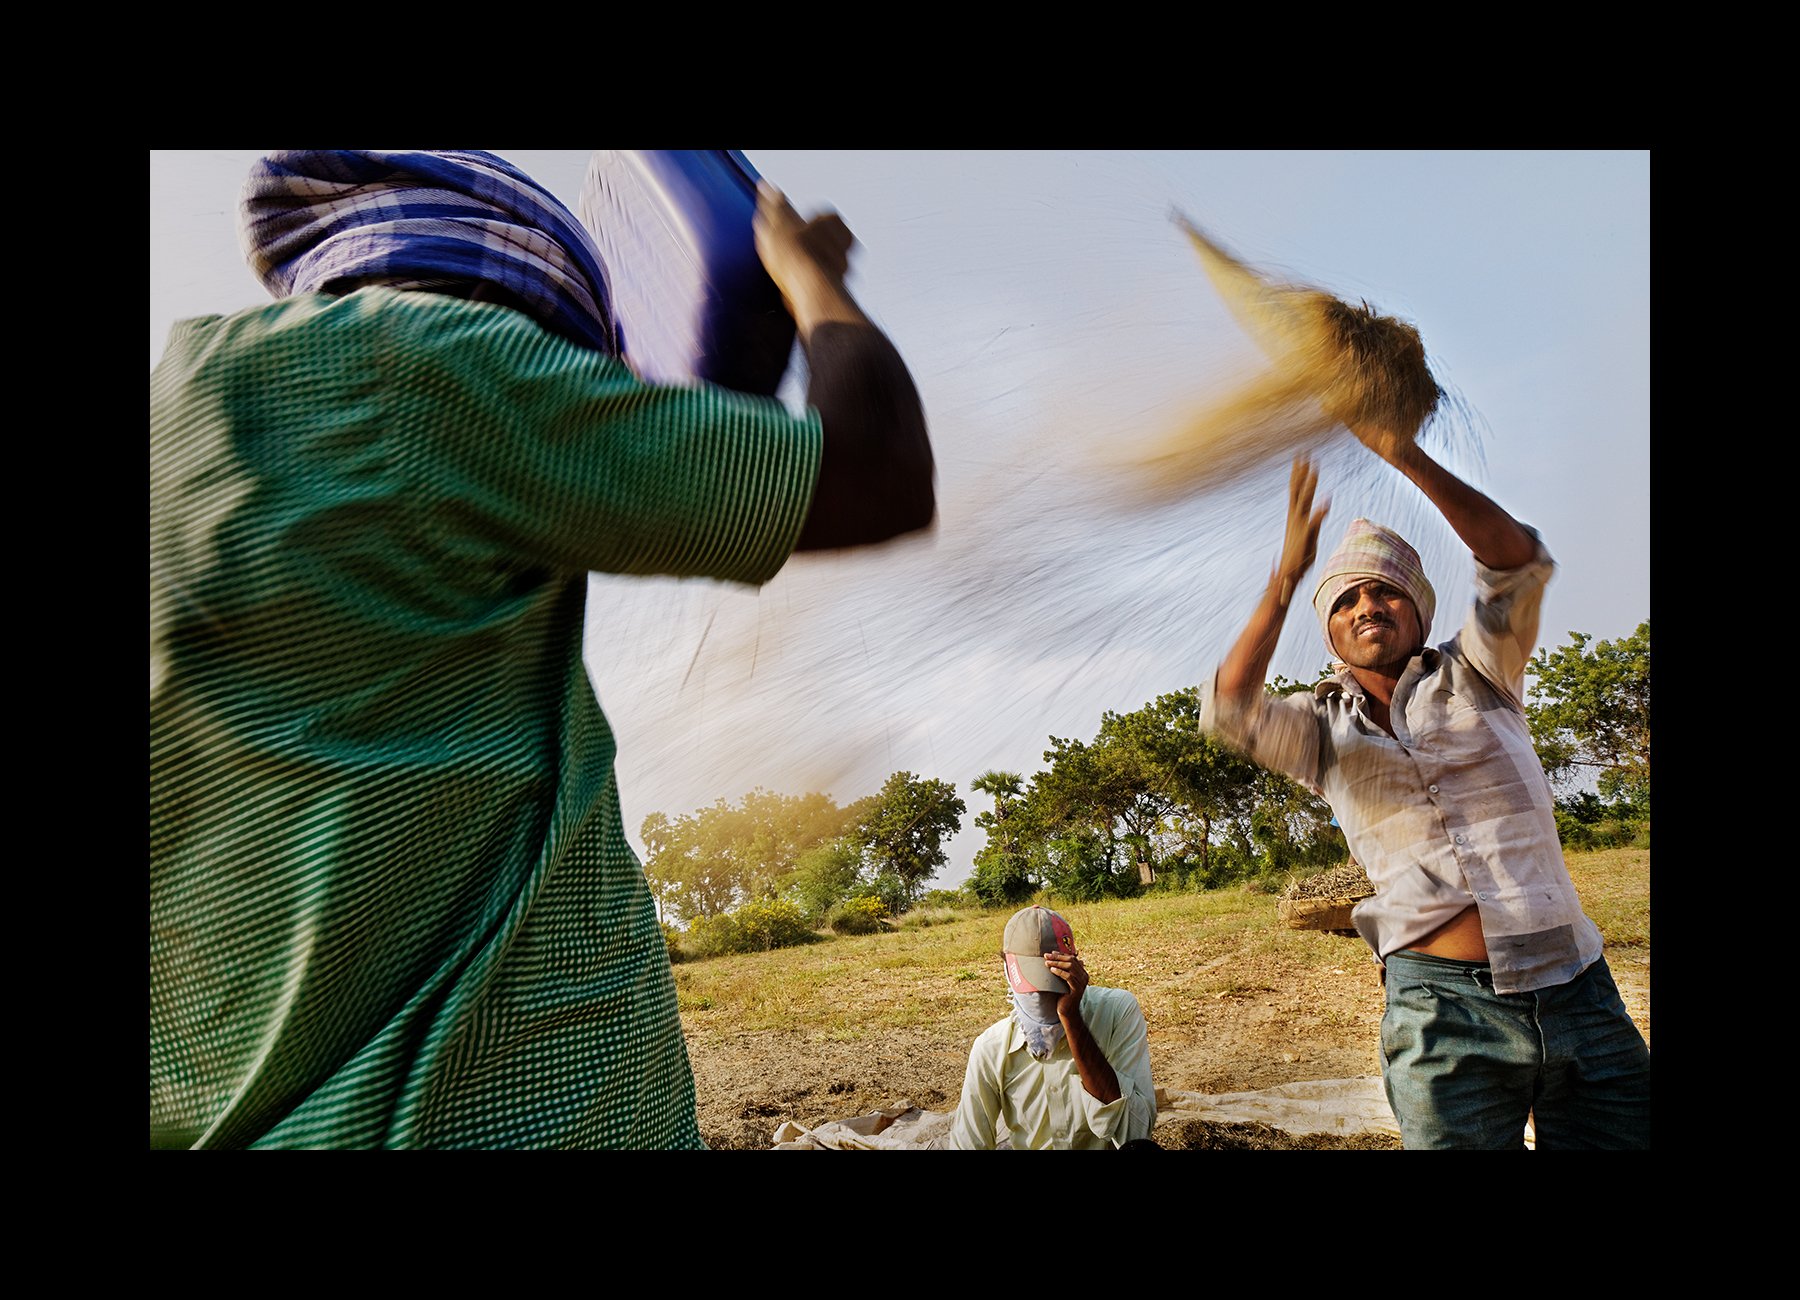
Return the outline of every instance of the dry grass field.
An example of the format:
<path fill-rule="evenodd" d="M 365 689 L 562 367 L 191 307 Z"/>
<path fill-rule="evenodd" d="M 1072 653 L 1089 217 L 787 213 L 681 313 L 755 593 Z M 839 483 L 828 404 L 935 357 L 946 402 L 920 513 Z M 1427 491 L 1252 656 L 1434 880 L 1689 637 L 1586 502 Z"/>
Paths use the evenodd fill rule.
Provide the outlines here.
<path fill-rule="evenodd" d="M 675 969 L 684 1029 L 696 1077 L 702 1134 L 714 1149 L 767 1149 L 776 1126 L 788 1119 L 809 1127 L 903 1101 L 945 1111 L 956 1105 L 970 1042 L 1008 1008 L 997 953 L 1004 913 L 946 913 L 916 915 L 895 932 L 855 938 L 834 937 L 801 947 L 679 964 Z M 1149 1024 L 1153 1077 L 1164 1088 L 1212 1093 L 1243 1091 L 1292 1082 L 1379 1073 L 1378 1033 L 1383 1000 L 1377 971 L 1362 940 L 1281 927 L 1271 895 L 1231 890 L 1091 904 L 1060 904 L 1095 983 L 1128 988 L 1139 998 Z M 1631 1015 L 1650 1038 L 1649 850 L 1569 854 L 1569 865 L 1586 907 L 1607 940 L 1608 958 Z M 1281 1135 L 1187 1132 L 1174 1145 L 1194 1147 L 1333 1145 L 1282 1140 Z"/>

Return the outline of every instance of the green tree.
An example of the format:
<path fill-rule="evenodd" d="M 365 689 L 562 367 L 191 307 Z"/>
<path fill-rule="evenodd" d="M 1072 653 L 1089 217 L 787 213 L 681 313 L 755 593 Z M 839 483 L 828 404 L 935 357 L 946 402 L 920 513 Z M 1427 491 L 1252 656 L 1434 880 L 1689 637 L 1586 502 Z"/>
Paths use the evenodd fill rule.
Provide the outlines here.
<path fill-rule="evenodd" d="M 1046 789 L 1061 786 L 1072 799 L 1089 798 L 1088 845 L 1095 846 L 1108 858 L 1112 894 L 1131 893 L 1142 882 L 1210 887 L 1254 873 L 1290 867 L 1320 857 L 1341 857 L 1343 839 L 1330 824 L 1329 805 L 1282 776 L 1261 768 L 1199 730 L 1201 699 L 1197 687 L 1162 695 L 1134 713 L 1105 715 L 1095 744 L 1086 751 L 1066 743 L 1053 758 L 1053 777 L 1072 758 L 1066 781 L 1046 781 Z M 1090 892 L 1103 885 L 1091 863 L 1093 847 L 1084 855 L 1069 852 L 1075 845 L 1064 842 L 1064 866 L 1085 877 L 1080 887 Z M 1060 825 L 1071 829 L 1076 823 L 1065 816 Z"/>
<path fill-rule="evenodd" d="M 833 907 L 855 894 L 862 877 L 862 858 L 854 839 L 846 836 L 816 846 L 801 854 L 795 871 L 789 879 L 788 895 L 813 925 L 822 924 Z"/>
<path fill-rule="evenodd" d="M 1044 757 L 1049 766 L 1034 778 L 1030 799 L 1039 834 L 1035 849 L 1046 884 L 1059 895 L 1078 900 L 1131 895 L 1139 889 L 1136 870 L 1125 870 L 1132 846 L 1124 837 L 1141 832 L 1152 811 L 1144 805 L 1145 784 L 1136 753 L 1116 737 L 1097 737 L 1093 744 L 1052 736 Z"/>
<path fill-rule="evenodd" d="M 647 815 L 640 832 L 647 849 L 644 869 L 662 913 L 685 922 L 725 913 L 741 899 L 741 865 L 731 850 L 727 838 L 718 833 L 727 822 L 728 810 L 722 798 L 710 809 L 672 821 L 659 812 Z"/>
<path fill-rule="evenodd" d="M 866 872 L 894 913 L 907 910 L 947 859 L 941 843 L 959 830 L 966 805 L 951 782 L 915 777 L 910 771 L 893 773 L 878 794 L 855 805 L 861 815 L 850 836 L 860 850 Z"/>
<path fill-rule="evenodd" d="M 1348 845 L 1340 829 L 1335 825 L 1329 804 L 1281 773 L 1257 767 L 1248 796 L 1250 839 L 1255 848 L 1254 865 L 1259 874 L 1272 874 L 1324 867 L 1346 860 Z"/>
<path fill-rule="evenodd" d="M 1326 802 L 1286 778 L 1261 768 L 1199 730 L 1200 691 L 1188 688 L 1163 695 L 1130 713 L 1106 712 L 1093 742 L 1051 737 L 1044 768 L 1025 789 L 1015 773 L 984 773 L 975 787 L 996 796 L 996 812 L 976 818 L 989 839 L 977 856 L 971 888 L 989 902 L 1018 902 L 1040 885 L 1071 899 L 1129 896 L 1152 882 L 1159 888 L 1212 887 L 1255 874 L 1341 861 L 1346 847 Z M 1269 689 L 1277 694 L 1311 687 L 1277 678 Z"/>
<path fill-rule="evenodd" d="M 1597 642 L 1587 633 L 1571 632 L 1568 646 L 1539 651 L 1527 669 L 1533 681 L 1525 708 L 1534 743 L 1548 776 L 1560 789 L 1573 790 L 1591 776 L 1602 800 L 1648 814 L 1650 794 L 1650 622 L 1644 621 L 1629 638 Z"/>
<path fill-rule="evenodd" d="M 1024 779 L 1018 773 L 990 770 L 971 781 L 972 791 L 989 795 L 994 800 L 994 810 L 976 815 L 975 824 L 988 835 L 985 844 L 976 853 L 968 889 L 979 899 L 990 906 L 1015 905 L 1028 900 L 1039 887 L 1026 847 L 1031 837 L 1026 822 Z"/>
<path fill-rule="evenodd" d="M 771 901 L 787 888 L 806 852 L 843 834 L 852 820 L 852 810 L 840 808 L 824 793 L 788 796 L 760 789 L 747 793 L 735 808 L 719 798 L 712 806 L 673 821 L 659 812 L 648 815 L 640 830 L 647 850 L 645 870 L 663 912 L 686 921 L 716 916 L 754 900 Z"/>
<path fill-rule="evenodd" d="M 1179 886 L 1191 883 L 1206 887 L 1224 882 L 1235 873 L 1225 868 L 1239 863 L 1243 855 L 1230 856 L 1225 863 L 1214 862 L 1219 840 L 1232 838 L 1234 829 L 1247 833 L 1259 771 L 1254 764 L 1199 730 L 1201 699 L 1198 688 L 1187 688 L 1163 695 L 1120 722 L 1118 730 L 1133 736 L 1168 800 L 1169 810 L 1162 820 L 1156 843 L 1160 859 L 1151 865 L 1161 875 L 1172 876 Z"/>
<path fill-rule="evenodd" d="M 1190 726 L 1185 726 L 1171 695 L 1132 713 L 1107 712 L 1092 743 L 1053 737 L 1044 757 L 1048 767 L 1033 779 L 1022 823 L 1031 834 L 1024 855 L 1036 864 L 1038 877 L 1056 893 L 1075 899 L 1129 896 L 1185 860 L 1183 848 L 1193 833 L 1186 821 L 1179 767 L 1184 753 L 1207 742 Z"/>

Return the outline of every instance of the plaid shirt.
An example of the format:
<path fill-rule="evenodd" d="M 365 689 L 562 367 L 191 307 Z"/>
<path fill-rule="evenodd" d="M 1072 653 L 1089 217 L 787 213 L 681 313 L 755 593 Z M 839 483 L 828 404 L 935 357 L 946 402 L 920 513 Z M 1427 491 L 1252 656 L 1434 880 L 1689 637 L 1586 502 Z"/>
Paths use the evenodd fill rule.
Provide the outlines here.
<path fill-rule="evenodd" d="M 1476 565 L 1476 598 L 1460 632 L 1450 641 L 1417 653 L 1401 676 L 1390 705 L 1393 737 L 1367 716 L 1363 689 L 1347 669 L 1319 683 L 1310 694 L 1224 699 L 1214 687 L 1205 703 L 1200 726 L 1265 766 L 1283 772 L 1327 799 L 1377 892 L 1354 912 L 1358 930 L 1381 958 L 1412 945 L 1472 904 L 1478 908 L 1497 992 L 1520 992 L 1566 983 L 1601 955 L 1599 931 L 1582 911 L 1563 858 L 1554 820 L 1553 796 L 1533 747 L 1522 704 L 1524 670 L 1535 645 L 1542 595 L 1555 564 L 1540 544 L 1533 562 L 1505 572 Z"/>

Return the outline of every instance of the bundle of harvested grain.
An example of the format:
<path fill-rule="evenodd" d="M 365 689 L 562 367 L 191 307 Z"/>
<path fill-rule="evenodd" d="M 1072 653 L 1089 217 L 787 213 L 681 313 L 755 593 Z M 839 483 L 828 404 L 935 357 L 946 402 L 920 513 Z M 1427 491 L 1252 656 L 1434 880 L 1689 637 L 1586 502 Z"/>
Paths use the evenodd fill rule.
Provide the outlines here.
<path fill-rule="evenodd" d="M 1284 891 L 1277 905 L 1277 917 L 1287 928 L 1321 930 L 1348 935 L 1356 935 L 1351 913 L 1358 901 L 1373 895 L 1375 891 L 1365 871 L 1352 861 L 1306 878 L 1293 880 Z"/>
<path fill-rule="evenodd" d="M 1310 451 L 1347 426 L 1369 442 L 1412 442 L 1446 395 L 1429 368 L 1421 335 L 1412 324 L 1377 313 L 1365 302 L 1355 307 L 1318 288 L 1279 281 L 1249 267 L 1178 212 L 1174 219 L 1190 238 L 1222 299 L 1272 361 L 1271 369 L 1220 395 L 1180 430 L 1133 451 L 1159 493 L 1179 494 L 1222 483 L 1261 465 Z"/>

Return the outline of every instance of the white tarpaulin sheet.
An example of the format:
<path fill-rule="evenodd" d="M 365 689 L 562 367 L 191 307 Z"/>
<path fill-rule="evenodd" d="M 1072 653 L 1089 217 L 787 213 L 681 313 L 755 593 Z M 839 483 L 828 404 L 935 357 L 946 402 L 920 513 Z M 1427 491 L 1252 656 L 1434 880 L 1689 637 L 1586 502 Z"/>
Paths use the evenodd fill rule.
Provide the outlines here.
<path fill-rule="evenodd" d="M 1158 1124 L 1195 1120 L 1224 1124 L 1259 1124 L 1298 1136 L 1325 1134 L 1346 1137 L 1369 1133 L 1400 1137 L 1380 1076 L 1360 1076 L 1350 1078 L 1296 1082 L 1261 1090 L 1219 1094 L 1157 1089 Z"/>
<path fill-rule="evenodd" d="M 912 1150 L 941 1149 L 946 1146 L 952 1115 L 948 1112 L 933 1112 L 916 1107 L 909 1101 L 901 1101 L 895 1105 L 849 1119 L 824 1123 L 810 1130 L 790 1121 L 782 1124 L 774 1133 L 774 1150 L 855 1149 L 880 1150 Z"/>
<path fill-rule="evenodd" d="M 1157 1088 L 1158 1125 L 1194 1120 L 1223 1124 L 1259 1124 L 1299 1136 L 1322 1134 L 1344 1136 L 1371 1133 L 1400 1136 L 1379 1076 L 1298 1082 L 1256 1091 L 1214 1094 Z M 942 1149 L 947 1143 L 951 1113 L 924 1110 L 903 1101 L 877 1111 L 809 1129 L 790 1121 L 781 1125 L 773 1134 L 774 1150 L 854 1149 L 885 1150 Z"/>

